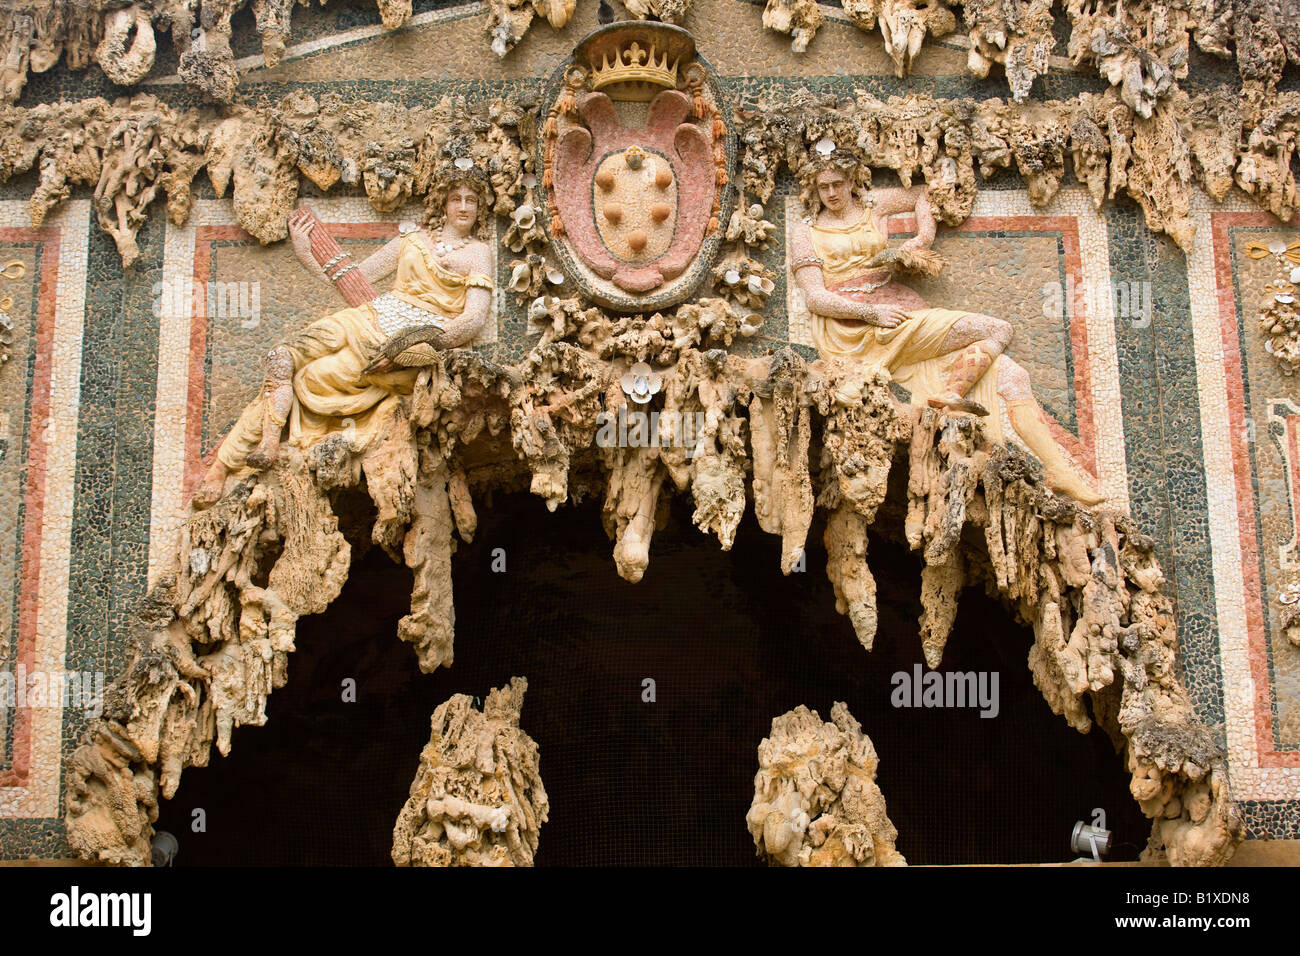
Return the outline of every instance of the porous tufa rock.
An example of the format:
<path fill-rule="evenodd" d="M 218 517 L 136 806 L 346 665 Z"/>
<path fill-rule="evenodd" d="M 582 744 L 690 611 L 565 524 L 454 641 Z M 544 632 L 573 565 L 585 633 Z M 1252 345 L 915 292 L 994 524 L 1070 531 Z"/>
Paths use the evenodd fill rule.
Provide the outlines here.
<path fill-rule="evenodd" d="M 794 53 L 802 53 L 806 51 L 809 44 L 822 24 L 824 17 L 816 0 L 767 0 L 762 16 L 763 27 L 792 36 L 791 48 Z"/>
<path fill-rule="evenodd" d="M 431 719 L 431 736 L 420 756 L 419 767 L 394 828 L 391 856 L 396 866 L 531 866 L 538 848 L 540 826 L 548 819 L 549 803 L 540 775 L 538 746 L 520 727 L 520 713 L 528 683 L 525 678 L 513 677 L 509 686 L 490 690 L 480 712 L 471 697 L 459 693 L 437 707 Z"/>
<path fill-rule="evenodd" d="M 754 798 L 745 819 L 760 856 L 774 866 L 906 866 L 906 859 L 894 848 L 898 832 L 888 817 L 884 797 L 875 781 L 879 759 L 871 741 L 843 702 L 835 702 L 831 711 L 832 722 L 823 722 L 818 713 L 802 705 L 772 720 L 770 735 L 758 747 L 759 769 L 754 782 Z"/>
<path fill-rule="evenodd" d="M 503 57 L 525 36 L 535 17 L 539 16 L 547 20 L 553 29 L 560 30 L 568 23 L 576 6 L 576 0 L 488 0 L 489 23 L 488 28 L 491 49 L 498 57 Z"/>
<path fill-rule="evenodd" d="M 874 30 L 878 26 L 885 45 L 885 50 L 895 64 L 895 75 L 902 79 L 910 74 L 912 62 L 921 51 L 924 42 L 928 37 L 941 38 L 956 30 L 956 19 L 944 0 L 843 0 L 843 8 L 850 21 L 866 31 Z"/>
<path fill-rule="evenodd" d="M 966 0 L 962 5 L 963 17 L 970 39 L 968 70 L 978 77 L 986 77 L 993 63 L 1003 64 L 1008 85 L 1016 102 L 1023 102 L 1028 96 L 1034 79 L 1047 73 L 1050 55 L 1055 42 L 1052 32 L 1052 0 Z"/>
<path fill-rule="evenodd" d="M 690 7 L 690 0 L 624 0 L 624 8 L 631 17 L 639 20 L 652 19 L 681 26 Z"/>
<path fill-rule="evenodd" d="M 108 689 L 106 711 L 68 763 L 67 828 L 71 845 L 87 860 L 144 864 L 158 800 L 174 793 L 183 767 L 205 764 L 213 742 L 226 753 L 234 726 L 264 722 L 266 695 L 283 684 L 298 617 L 322 611 L 339 594 L 351 552 L 331 503 L 333 489 L 362 488 L 376 507 L 369 538 L 413 569 L 411 611 L 398 628 L 425 672 L 451 663 L 454 632 L 451 571 L 456 534 L 467 541 L 475 526 L 472 492 L 529 487 L 554 510 L 571 497 L 603 495 L 602 518 L 620 575 L 637 581 L 648 569 L 653 531 L 664 521 L 674 491 L 693 495 L 695 525 L 729 548 L 750 498 L 762 529 L 782 538 L 781 571 L 798 571 L 818 509 L 826 515 L 827 571 L 838 605 L 868 650 L 876 639 L 875 587 L 867 561 L 867 531 L 903 538 L 923 560 L 921 640 L 927 663 L 939 665 L 963 587 L 982 584 L 1035 633 L 1028 664 L 1048 705 L 1081 732 L 1099 723 L 1124 749 L 1135 797 L 1154 822 L 1150 854 L 1182 866 L 1223 862 L 1242 837 L 1221 748 L 1199 720 L 1176 673 L 1177 630 L 1152 543 L 1123 514 L 1081 507 L 1046 488 L 1041 465 L 1016 445 L 991 443 L 977 419 L 904 405 L 882 371 L 859 363 L 805 360 L 790 349 L 746 359 L 711 346 L 731 339 L 741 320 L 719 299 L 651 316 L 615 316 L 565 299 L 555 305 L 541 342 L 517 365 L 499 365 L 466 348 L 437 353 L 365 448 L 353 448 L 343 434 L 327 437 L 304 453 L 289 449 L 270 471 L 232 476 L 225 497 L 183 525 L 175 564 L 142 605 L 134 630 L 133 663 Z M 597 441 L 603 420 L 631 404 L 620 383 L 632 364 L 651 361 L 664 382 L 659 442 Z M 842 847 L 856 861 L 863 846 Z M 692 436 L 674 431 L 689 419 Z"/>
<path fill-rule="evenodd" d="M 0 110 L 0 182 L 35 168 L 40 174 L 29 204 L 36 224 L 69 199 L 76 185 L 93 185 L 96 220 L 113 237 L 126 264 L 138 257 L 135 239 L 156 198 L 165 193 L 168 219 L 179 226 L 189 217 L 192 179 L 205 169 L 219 197 L 234 183 L 232 202 L 238 224 L 263 243 L 283 240 L 302 177 L 321 189 L 361 181 L 374 207 L 388 211 L 410 199 L 433 201 L 435 173 L 454 151 L 489 171 L 492 214 L 512 217 L 503 239 L 520 257 L 519 302 L 536 300 L 547 287 L 546 235 L 537 217 L 511 215 L 523 206 L 537 207 L 535 160 L 537 104 L 526 92 L 477 104 L 449 97 L 427 108 L 295 94 L 271 106 L 178 110 L 146 94 L 111 104 L 102 99 Z M 1067 158 L 1098 206 L 1123 193 L 1140 204 L 1152 229 L 1169 233 L 1186 250 L 1195 238 L 1189 210 L 1194 187 L 1220 199 L 1234 183 L 1275 216 L 1287 221 L 1300 206 L 1292 165 L 1300 135 L 1300 93 L 1235 99 L 1219 90 L 1190 97 L 1179 91 L 1158 100 L 1148 118 L 1138 114 L 1113 90 L 1069 100 L 1018 104 L 996 100 L 938 100 L 922 95 L 878 99 L 866 93 L 845 104 L 802 91 L 740 111 L 739 166 L 745 193 L 769 201 L 781 166 L 797 175 L 820 140 L 855 144 L 874 166 L 895 170 L 905 186 L 922 179 L 937 218 L 950 226 L 962 223 L 974 209 L 978 178 L 1015 166 L 1036 206 L 1052 201 L 1065 175 Z M 701 298 L 699 319 L 720 338 L 754 331 L 750 311 L 765 302 L 773 277 L 750 265 L 757 284 L 730 296 L 733 305 Z M 727 240 L 737 244 L 737 262 L 757 262 L 738 248 L 762 249 L 774 231 L 756 203 L 727 222 Z M 682 342 L 698 342 L 698 331 L 679 311 L 647 320 L 665 335 L 643 334 L 647 352 L 671 353 Z M 562 319 L 553 298 L 542 305 L 558 330 L 579 319 L 584 303 Z M 616 335 L 641 334 L 624 325 Z"/>

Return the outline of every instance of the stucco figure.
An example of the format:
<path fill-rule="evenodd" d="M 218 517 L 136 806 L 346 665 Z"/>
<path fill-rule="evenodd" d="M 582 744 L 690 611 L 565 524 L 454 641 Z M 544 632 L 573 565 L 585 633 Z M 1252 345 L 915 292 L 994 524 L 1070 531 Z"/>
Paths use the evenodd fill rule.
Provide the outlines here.
<path fill-rule="evenodd" d="M 795 226 L 792 237 L 792 269 L 810 312 L 812 339 L 824 359 L 855 359 L 882 367 L 911 394 L 914 403 L 987 417 L 986 426 L 995 440 L 1001 440 L 1001 413 L 1004 408 L 1017 437 L 1043 462 L 1050 488 L 1088 505 L 1105 500 L 1081 480 L 1069 459 L 1052 437 L 1042 411 L 1032 393 L 1028 372 L 1003 353 L 1015 332 L 1009 321 L 960 309 L 928 307 L 920 295 L 897 280 L 895 270 L 937 273 L 943 260 L 930 249 L 937 225 L 923 188 L 870 189 L 870 172 L 853 157 L 832 147 L 828 156 L 810 162 L 804 173 L 804 200 L 812 215 Z M 915 215 L 917 235 L 896 249 L 887 248 L 887 218 L 904 212 Z"/>
<path fill-rule="evenodd" d="M 192 503 L 206 508 L 221 496 L 227 476 L 245 467 L 265 469 L 275 460 L 286 423 L 290 441 L 304 448 L 334 431 L 347 430 L 352 444 L 362 448 L 369 441 L 386 405 L 411 392 L 419 367 L 434 357 L 434 349 L 455 348 L 473 339 L 488 318 L 492 301 L 492 251 L 473 235 L 481 210 L 487 210 L 487 186 L 478 170 L 452 167 L 443 174 L 443 221 L 427 230 L 403 223 L 401 234 L 357 265 L 341 250 L 308 206 L 298 209 L 289 223 L 295 252 L 305 267 L 323 281 L 335 285 L 352 305 L 312 323 L 287 342 L 273 348 L 264 359 L 266 377 L 261 395 L 247 407 L 222 444 Z M 377 296 L 368 283 L 395 272 L 391 291 Z M 396 356 L 387 354 L 386 344 L 397 340 L 405 346 Z M 416 328 L 420 341 L 410 342 Z"/>

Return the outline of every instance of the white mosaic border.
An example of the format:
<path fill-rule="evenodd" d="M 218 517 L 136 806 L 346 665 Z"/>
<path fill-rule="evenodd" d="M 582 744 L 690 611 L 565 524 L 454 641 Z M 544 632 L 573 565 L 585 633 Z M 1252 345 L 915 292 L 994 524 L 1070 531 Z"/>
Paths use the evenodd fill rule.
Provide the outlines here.
<path fill-rule="evenodd" d="M 191 314 L 173 314 L 164 301 L 159 320 L 159 352 L 155 412 L 151 517 L 148 576 L 151 585 L 170 563 L 187 510 L 184 487 L 190 358 Z M 188 222 L 178 227 L 168 222 L 165 233 L 162 280 L 166 287 L 183 289 L 192 276 L 198 226 L 238 225 L 229 200 L 203 200 L 194 202 Z M 378 213 L 365 197 L 312 198 L 310 204 L 324 222 L 399 222 L 404 219 L 422 221 L 424 208 L 413 204 L 388 214 Z M 483 331 L 470 344 L 489 344 L 497 342 L 501 289 L 495 288 L 492 308 Z M 495 278 L 496 225 L 488 242 L 494 253 L 493 274 Z M 315 313 L 303 317 L 302 325 L 318 317 Z M 340 298 L 337 308 L 346 307 Z"/>
<path fill-rule="evenodd" d="M 1300 767 L 1260 767 L 1256 738 L 1255 684 L 1250 672 L 1249 645 L 1234 462 L 1214 254 L 1211 214 L 1215 212 L 1257 212 L 1260 208 L 1235 190 L 1221 205 L 1199 193 L 1193 194 L 1192 219 L 1198 234 L 1187 264 L 1207 495 L 1229 768 L 1235 798 L 1241 800 L 1300 800 Z"/>
<path fill-rule="evenodd" d="M 1092 391 L 1098 485 L 1113 507 L 1126 511 L 1129 507 L 1128 479 L 1122 413 L 1113 297 L 1102 295 L 1087 312 L 1086 319 Z M 1043 207 L 1033 207 L 1025 190 L 983 190 L 978 194 L 971 216 L 993 218 L 1016 217 L 1071 217 L 1076 221 L 1079 233 L 1081 282 L 1095 288 L 1111 289 L 1108 226 L 1104 215 L 1097 211 L 1088 192 L 1080 187 L 1062 188 L 1052 202 Z M 790 341 L 813 346 L 808 326 L 808 315 L 802 294 L 791 276 L 787 254 L 786 273 Z M 797 197 L 786 197 L 786 249 L 790 249 L 790 232 L 803 210 Z M 1009 422 L 1004 422 L 1004 431 L 1010 428 Z"/>
<path fill-rule="evenodd" d="M 87 273 L 90 200 L 68 201 L 59 211 L 47 217 L 43 225 L 60 229 L 60 240 L 51 363 L 49 416 L 44 424 L 47 451 L 43 513 L 40 541 L 40 570 L 37 585 L 37 632 L 33 670 L 61 674 L 65 667 L 71 541 Z M 62 757 L 62 707 L 54 706 L 31 708 L 31 750 L 27 786 L 0 788 L 0 818 L 49 818 L 61 815 L 58 797 Z M 0 201 L 0 227 L 31 228 L 29 205 L 25 200 Z"/>

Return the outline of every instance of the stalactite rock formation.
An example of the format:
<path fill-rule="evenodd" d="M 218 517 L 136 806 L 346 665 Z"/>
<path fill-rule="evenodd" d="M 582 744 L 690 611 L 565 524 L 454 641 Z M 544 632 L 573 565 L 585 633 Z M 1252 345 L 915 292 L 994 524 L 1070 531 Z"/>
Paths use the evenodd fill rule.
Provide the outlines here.
<path fill-rule="evenodd" d="M 139 256 L 135 238 L 158 197 L 165 197 L 168 219 L 179 226 L 189 217 L 193 179 L 205 169 L 219 197 L 233 184 L 233 203 L 239 225 L 264 244 L 285 238 L 302 177 L 324 190 L 340 182 L 363 185 L 374 208 L 386 212 L 411 199 L 427 200 L 434 171 L 455 144 L 470 143 L 470 160 L 489 170 L 496 215 L 537 207 L 533 154 L 538 122 L 536 96 L 526 92 L 477 104 L 448 98 L 428 108 L 296 94 L 273 106 L 178 110 L 146 94 L 109 104 L 105 99 L 0 109 L 0 182 L 35 168 L 40 174 L 29 204 L 35 225 L 67 201 L 76 185 L 93 187 L 96 220 L 114 239 L 126 265 Z M 1122 193 L 1138 201 L 1152 230 L 1167 232 L 1186 250 L 1195 240 L 1189 212 L 1195 187 L 1220 200 L 1233 184 L 1285 222 L 1300 208 L 1293 163 L 1300 137 L 1300 94 L 1292 92 L 1237 101 L 1218 90 L 1191 98 L 1178 91 L 1157 101 L 1149 115 L 1135 112 L 1115 90 L 1069 100 L 1019 104 L 997 100 L 938 100 L 920 94 L 881 100 L 865 93 L 845 104 L 804 92 L 739 110 L 739 166 L 745 192 L 767 203 L 781 167 L 800 170 L 814 145 L 825 138 L 857 145 L 877 167 L 895 170 L 905 184 L 923 180 L 936 214 L 946 225 L 959 225 L 972 213 L 979 175 L 1015 166 L 1036 206 L 1051 202 L 1066 174 L 1067 160 L 1099 206 Z M 534 220 L 513 218 L 503 241 L 522 257 L 513 289 L 523 303 L 543 297 L 547 239 Z M 760 204 L 758 219 L 737 221 L 735 241 L 752 234 L 756 249 L 764 242 Z"/>
<path fill-rule="evenodd" d="M 903 78 L 910 74 L 912 62 L 920 52 L 927 37 L 940 38 L 956 30 L 956 19 L 946 3 L 941 0 L 842 0 L 845 13 L 854 24 L 869 32 L 878 26 L 884 42 L 886 52 L 894 62 L 896 77 Z"/>
<path fill-rule="evenodd" d="M 1242 837 L 1221 747 L 1197 717 L 1176 670 L 1177 630 L 1152 543 L 1121 513 L 1086 509 L 1047 490 L 1039 463 L 1014 444 L 993 445 L 976 419 L 901 404 L 883 371 L 856 363 L 806 361 L 790 350 L 746 359 L 723 350 L 745 320 L 720 300 L 645 320 L 557 302 L 534 350 L 518 365 L 497 365 L 468 348 L 438 352 L 366 447 L 355 449 L 344 432 L 287 453 L 268 471 L 239 473 L 228 479 L 225 498 L 184 523 L 174 564 L 144 600 L 133 627 L 133 663 L 108 690 L 105 712 L 68 763 L 67 826 L 71 845 L 83 858 L 143 865 L 159 799 L 174 795 L 184 767 L 204 765 L 212 746 L 227 752 L 235 726 L 264 723 L 266 695 L 285 682 L 297 618 L 321 611 L 339 595 L 352 553 L 331 502 L 338 489 L 364 490 L 375 506 L 370 540 L 413 569 L 411 611 L 398 628 L 424 671 L 451 664 L 454 630 L 451 573 L 455 540 L 474 534 L 474 496 L 492 488 L 529 488 L 555 509 L 577 495 L 604 494 L 603 519 L 619 574 L 634 582 L 646 572 L 671 494 L 691 492 L 696 526 L 728 548 L 750 500 L 763 530 L 782 538 L 781 570 L 795 572 L 819 510 L 824 513 L 828 576 L 839 606 L 868 650 L 876 639 L 874 585 L 867 556 L 867 530 L 901 537 L 923 560 L 920 636 L 927 664 L 940 663 L 962 587 L 981 583 L 1035 633 L 1028 664 L 1048 705 L 1082 733 L 1098 722 L 1124 749 L 1135 798 L 1155 824 L 1149 854 L 1183 866 L 1222 862 Z M 631 365 L 651 355 L 664 362 L 663 421 L 698 421 L 690 440 L 663 424 L 658 443 L 601 443 L 601 421 L 629 401 L 618 384 Z"/>
<path fill-rule="evenodd" d="M 431 719 L 431 738 L 423 750 L 408 799 L 399 814 L 393 832 L 392 861 L 398 866 L 531 866 L 538 847 L 541 825 L 547 820 L 549 804 L 539 771 L 539 747 L 520 727 L 520 714 L 528 680 L 515 676 L 507 687 L 490 690 L 480 712 L 470 696 L 459 693 L 437 707 Z"/>
<path fill-rule="evenodd" d="M 0 98 L 11 104 L 20 98 L 30 72 L 46 72 L 62 59 L 71 71 L 97 63 L 112 83 L 131 87 L 153 70 L 158 30 L 169 30 L 180 55 L 179 78 L 215 102 L 229 104 L 236 98 L 239 79 L 231 46 L 234 14 L 249 6 L 267 67 L 277 66 L 292 38 L 293 0 L 92 0 L 76 4 L 43 0 L 15 0 L 0 12 L 0 39 L 8 52 L 0 74 Z M 1288 63 L 1300 63 L 1300 0 L 1141 0 L 1137 3 L 1064 1 L 1061 6 L 1070 23 L 1069 58 L 1077 65 L 1094 65 L 1135 111 L 1144 116 L 1187 75 L 1190 40 L 1207 53 L 1236 60 L 1242 81 L 1275 90 Z M 969 39 L 968 69 L 976 76 L 987 76 L 994 64 L 1002 65 L 1013 100 L 1023 101 L 1035 78 L 1046 73 L 1054 44 L 1051 0 L 842 0 L 849 20 L 868 32 L 879 29 L 899 76 L 904 76 L 926 40 L 953 32 L 958 7 Z M 570 21 L 577 0 L 488 0 L 487 46 L 500 57 L 509 54 L 539 17 L 558 31 Z M 764 27 L 792 36 L 792 50 L 803 53 L 825 19 L 814 0 L 768 0 L 761 16 Z M 689 0 L 630 0 L 625 5 L 629 17 L 681 24 Z M 385 31 L 401 30 L 411 20 L 412 0 L 374 0 Z"/>
<path fill-rule="evenodd" d="M 768 0 L 762 15 L 763 27 L 791 36 L 791 50 L 796 53 L 804 53 L 824 20 L 824 16 L 815 0 Z"/>
<path fill-rule="evenodd" d="M 1054 46 L 1052 8 L 1052 0 L 964 0 L 962 10 L 970 41 L 968 68 L 977 77 L 987 77 L 993 63 L 1002 64 L 1014 100 L 1020 102 L 1027 99 L 1034 79 L 1048 72 L 1050 54 Z"/>
<path fill-rule="evenodd" d="M 754 798 L 745 819 L 759 855 L 775 866 L 906 866 L 906 860 L 895 848 L 898 832 L 888 817 L 884 797 L 875 781 L 879 759 L 871 741 L 843 702 L 834 703 L 830 722 L 823 722 L 817 712 L 802 705 L 772 720 L 771 732 L 758 746 L 759 769 L 754 782 Z"/>

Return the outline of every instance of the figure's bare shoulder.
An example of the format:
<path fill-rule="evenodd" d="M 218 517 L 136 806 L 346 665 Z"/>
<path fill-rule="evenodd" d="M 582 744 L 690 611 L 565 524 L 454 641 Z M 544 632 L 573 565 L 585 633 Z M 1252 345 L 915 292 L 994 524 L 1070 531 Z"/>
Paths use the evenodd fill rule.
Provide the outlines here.
<path fill-rule="evenodd" d="M 477 239 L 471 241 L 463 250 L 465 262 L 469 267 L 470 272 L 479 273 L 491 277 L 493 270 L 493 259 L 491 247 L 485 242 Z"/>
<path fill-rule="evenodd" d="M 890 216 L 913 211 L 916 205 L 918 193 L 918 187 L 907 189 L 899 187 L 881 187 L 870 191 L 868 197 L 871 201 L 875 215 L 879 217 Z"/>
<path fill-rule="evenodd" d="M 810 249 L 812 244 L 810 229 L 812 217 L 802 216 L 793 221 L 790 234 L 792 247 L 796 249 Z"/>

